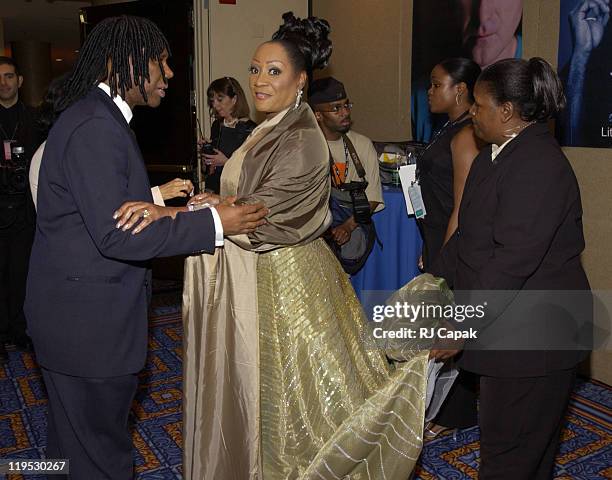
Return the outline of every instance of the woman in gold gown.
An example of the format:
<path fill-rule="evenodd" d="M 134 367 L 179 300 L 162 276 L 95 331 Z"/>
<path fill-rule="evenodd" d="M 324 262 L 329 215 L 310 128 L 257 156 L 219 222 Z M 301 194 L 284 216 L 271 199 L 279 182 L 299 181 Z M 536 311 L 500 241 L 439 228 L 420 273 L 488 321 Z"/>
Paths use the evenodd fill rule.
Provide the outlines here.
<path fill-rule="evenodd" d="M 329 25 L 323 20 L 312 18 L 301 20 L 285 13 L 283 24 L 273 38 L 256 49 L 250 68 L 250 87 L 256 108 L 268 116 L 226 163 L 221 181 L 221 196 L 238 196 L 238 202 L 263 202 L 270 211 L 265 224 L 252 234 L 228 237 L 214 255 L 193 256 L 186 260 L 183 310 L 185 333 L 184 384 L 184 477 L 190 479 L 223 480 L 338 479 L 407 480 L 421 451 L 426 392 L 428 351 L 416 351 L 403 363 L 392 367 L 380 351 L 363 345 L 367 332 L 365 316 L 345 273 L 320 236 L 329 226 L 328 199 L 330 194 L 328 148 L 312 112 L 301 96 L 313 69 L 325 67 L 330 56 Z M 204 193 L 193 201 L 215 203 L 220 198 Z"/>

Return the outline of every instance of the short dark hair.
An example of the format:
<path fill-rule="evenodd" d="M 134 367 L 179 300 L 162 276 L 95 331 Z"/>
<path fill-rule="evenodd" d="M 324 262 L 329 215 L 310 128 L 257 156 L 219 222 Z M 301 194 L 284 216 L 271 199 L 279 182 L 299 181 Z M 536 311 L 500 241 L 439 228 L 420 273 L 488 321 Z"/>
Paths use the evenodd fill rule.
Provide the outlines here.
<path fill-rule="evenodd" d="M 241 118 L 250 117 L 250 109 L 244 92 L 238 81 L 232 77 L 223 77 L 212 81 L 207 90 L 208 105 L 210 110 L 211 116 L 214 116 L 214 112 L 212 108 L 212 101 L 215 94 L 222 94 L 232 98 L 236 98 L 236 102 L 232 111 L 232 115 L 237 118 Z"/>
<path fill-rule="evenodd" d="M 555 116 L 565 108 L 566 101 L 561 81 L 555 71 L 543 58 L 534 57 L 529 60 L 517 59 L 505 59 L 497 62 L 484 69 L 477 82 L 485 84 L 488 91 L 493 97 L 498 105 L 510 101 L 520 113 L 521 118 L 525 121 L 534 121 L 543 122 Z"/>
<path fill-rule="evenodd" d="M 63 93 L 56 102 L 56 110 L 60 112 L 82 97 L 99 83 L 109 77 L 111 96 L 115 96 L 120 92 L 123 97 L 127 90 L 135 86 L 139 87 L 140 92 L 146 102 L 147 96 L 144 88 L 145 80 L 150 80 L 149 69 L 149 60 L 159 61 L 164 82 L 166 79 L 164 70 L 161 66 L 161 54 L 165 49 L 170 55 L 170 49 L 167 40 L 157 25 L 150 20 L 135 16 L 123 15 L 105 19 L 96 25 L 89 34 L 80 50 L 79 56 L 72 72 L 66 83 Z M 111 72 L 106 71 L 109 59 L 112 63 Z"/>
<path fill-rule="evenodd" d="M 451 58 L 441 61 L 439 64 L 452 79 L 455 85 L 461 83 L 465 83 L 467 87 L 469 100 L 473 103 L 474 99 L 473 93 L 474 87 L 478 78 L 481 73 L 481 69 L 479 65 L 471 59 L 459 57 Z"/>
<path fill-rule="evenodd" d="M 0 56 L 0 65 L 9 65 L 14 67 L 15 72 L 17 75 L 21 75 L 19 68 L 17 63 L 13 58 L 5 56 Z"/>

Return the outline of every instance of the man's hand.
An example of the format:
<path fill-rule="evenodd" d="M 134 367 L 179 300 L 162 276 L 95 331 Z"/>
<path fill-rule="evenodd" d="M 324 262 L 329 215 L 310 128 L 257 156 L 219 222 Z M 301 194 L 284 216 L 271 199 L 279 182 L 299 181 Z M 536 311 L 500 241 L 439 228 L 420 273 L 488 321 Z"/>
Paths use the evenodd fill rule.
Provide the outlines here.
<path fill-rule="evenodd" d="M 163 217 L 168 216 L 175 218 L 177 213 L 183 211 L 187 211 L 187 207 L 162 207 L 151 203 L 139 201 L 133 201 L 131 202 L 126 202 L 114 213 L 113 218 L 117 220 L 116 228 L 120 228 L 124 231 L 131 230 L 138 222 L 138 225 L 131 231 L 132 235 L 138 234 L 148 226 Z"/>
<path fill-rule="evenodd" d="M 248 234 L 256 230 L 256 228 L 264 224 L 265 220 L 264 217 L 270 212 L 263 203 L 239 205 L 234 204 L 236 197 L 227 197 L 224 201 L 215 207 L 218 213 L 222 223 L 224 235 Z"/>
<path fill-rule="evenodd" d="M 445 361 L 457 355 L 463 348 L 465 341 L 462 339 L 455 340 L 451 338 L 438 338 L 430 350 L 429 359 L 433 358 L 437 361 Z M 440 325 L 450 331 L 457 330 L 449 323 L 445 321 Z"/>
<path fill-rule="evenodd" d="M 357 224 L 354 220 L 353 216 L 350 216 L 345 222 L 338 226 L 330 229 L 330 233 L 333 240 L 336 244 L 341 245 L 347 243 L 350 239 L 352 232 L 357 228 Z"/>
<path fill-rule="evenodd" d="M 610 17 L 610 0 L 583 0 L 576 5 L 569 15 L 574 38 L 574 55 L 589 55 L 593 49 L 597 48 L 601 41 L 606 27 Z"/>
<path fill-rule="evenodd" d="M 193 184 L 190 180 L 177 178 L 160 186 L 159 187 L 163 199 L 166 200 L 179 197 L 186 197 L 193 192 L 194 188 Z"/>

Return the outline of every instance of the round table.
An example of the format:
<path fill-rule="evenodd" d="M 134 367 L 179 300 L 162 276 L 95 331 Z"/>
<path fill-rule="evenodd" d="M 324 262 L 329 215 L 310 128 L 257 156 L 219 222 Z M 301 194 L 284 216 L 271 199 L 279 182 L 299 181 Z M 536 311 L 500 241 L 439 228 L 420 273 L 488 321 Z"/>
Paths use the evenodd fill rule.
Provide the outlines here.
<path fill-rule="evenodd" d="M 383 210 L 373 215 L 373 219 L 379 239 L 382 245 L 376 244 L 362 269 L 350 278 L 358 298 L 362 299 L 362 290 L 384 290 L 395 291 L 411 280 L 420 273 L 417 266 L 422 247 L 422 240 L 414 217 L 407 214 L 406 206 L 403 193 L 401 188 L 383 186 L 383 195 L 385 206 Z"/>

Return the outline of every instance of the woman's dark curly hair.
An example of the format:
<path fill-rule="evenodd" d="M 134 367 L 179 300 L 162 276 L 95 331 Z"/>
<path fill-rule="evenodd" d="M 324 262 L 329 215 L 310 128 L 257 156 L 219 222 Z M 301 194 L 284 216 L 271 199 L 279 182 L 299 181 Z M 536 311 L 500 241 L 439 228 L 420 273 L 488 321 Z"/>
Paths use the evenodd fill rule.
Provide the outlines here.
<path fill-rule="evenodd" d="M 309 17 L 305 19 L 301 19 L 294 16 L 293 12 L 286 12 L 282 17 L 284 22 L 273 35 L 271 41 L 280 43 L 286 50 L 294 68 L 298 71 L 306 71 L 309 80 L 312 80 L 312 72 L 317 69 L 322 69 L 327 66 L 332 52 L 332 44 L 328 37 L 331 30 L 329 24 L 326 20 L 315 17 Z"/>

